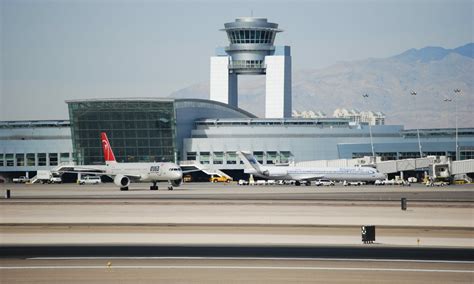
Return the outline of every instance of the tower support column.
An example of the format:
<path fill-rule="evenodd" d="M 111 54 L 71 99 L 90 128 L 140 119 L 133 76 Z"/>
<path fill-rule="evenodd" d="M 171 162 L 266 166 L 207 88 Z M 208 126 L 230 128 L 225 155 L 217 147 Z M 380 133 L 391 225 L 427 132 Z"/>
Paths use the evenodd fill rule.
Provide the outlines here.
<path fill-rule="evenodd" d="M 265 57 L 266 71 L 266 83 L 265 106 L 265 118 L 287 118 L 291 117 L 292 104 L 291 83 L 291 56 L 286 55 L 278 56 L 273 55 Z"/>
<path fill-rule="evenodd" d="M 210 99 L 216 101 L 231 105 L 231 106 L 236 107 L 238 106 L 238 100 L 237 96 L 238 88 L 238 82 L 237 75 L 233 73 L 229 73 L 229 56 L 215 56 L 211 58 L 210 66 L 211 71 L 210 86 Z"/>

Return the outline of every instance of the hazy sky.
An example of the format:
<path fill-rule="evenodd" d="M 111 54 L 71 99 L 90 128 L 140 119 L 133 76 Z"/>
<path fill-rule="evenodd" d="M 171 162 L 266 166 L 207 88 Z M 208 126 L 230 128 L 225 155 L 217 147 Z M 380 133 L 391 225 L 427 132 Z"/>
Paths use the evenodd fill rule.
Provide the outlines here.
<path fill-rule="evenodd" d="M 142 1 L 82 0 L 44 1 L 0 0 L 1 52 L 0 120 L 43 119 L 68 119 L 65 100 L 98 97 L 163 97 L 192 84 L 209 81 L 209 57 L 213 55 L 215 47 L 228 44 L 224 32 L 219 31 L 225 22 L 233 21 L 236 17 L 253 15 L 266 18 L 279 24 L 284 31 L 277 36 L 276 44 L 292 46 L 293 70 L 324 67 L 340 61 L 392 56 L 408 49 L 429 46 L 452 48 L 474 41 L 473 26 L 473 0 L 405 1 L 357 1 Z"/>

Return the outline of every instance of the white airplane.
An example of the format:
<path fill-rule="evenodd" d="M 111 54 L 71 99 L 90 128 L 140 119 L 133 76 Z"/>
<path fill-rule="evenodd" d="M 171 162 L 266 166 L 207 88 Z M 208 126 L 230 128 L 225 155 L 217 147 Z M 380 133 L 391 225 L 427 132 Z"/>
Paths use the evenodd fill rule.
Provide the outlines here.
<path fill-rule="evenodd" d="M 169 183 L 168 190 L 173 190 L 173 186 L 177 187 L 181 185 L 182 181 L 182 170 L 177 164 L 168 162 L 158 163 L 118 163 L 116 160 L 107 136 L 105 132 L 101 132 L 101 140 L 106 166 L 89 166 L 89 165 L 74 167 L 74 173 L 80 173 L 100 175 L 107 175 L 114 179 L 114 183 L 122 190 L 127 190 L 131 182 L 151 182 L 150 190 L 158 190 L 157 182 L 164 181 L 168 181 Z M 88 171 L 99 171 L 97 172 L 86 172 Z"/>
<path fill-rule="evenodd" d="M 320 168 L 308 167 L 282 166 L 262 166 L 250 152 L 239 151 L 238 153 L 245 166 L 245 173 L 260 177 L 267 179 L 280 180 L 296 180 L 296 185 L 300 185 L 302 181 L 306 181 L 308 186 L 310 181 L 321 179 L 327 179 L 335 181 L 368 181 L 385 180 L 386 178 L 385 174 L 379 173 L 376 169 L 368 167 L 347 167 L 343 168 L 335 167 L 324 167 Z"/>

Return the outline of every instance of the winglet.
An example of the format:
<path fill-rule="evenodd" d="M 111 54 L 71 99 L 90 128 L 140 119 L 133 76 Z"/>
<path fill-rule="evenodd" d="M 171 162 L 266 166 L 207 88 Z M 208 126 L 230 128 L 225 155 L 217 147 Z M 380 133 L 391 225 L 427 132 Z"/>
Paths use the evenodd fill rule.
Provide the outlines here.
<path fill-rule="evenodd" d="M 106 164 L 111 164 L 116 163 L 116 160 L 113 152 L 106 134 L 107 133 L 103 132 L 101 134 L 101 140 L 104 157 Z"/>

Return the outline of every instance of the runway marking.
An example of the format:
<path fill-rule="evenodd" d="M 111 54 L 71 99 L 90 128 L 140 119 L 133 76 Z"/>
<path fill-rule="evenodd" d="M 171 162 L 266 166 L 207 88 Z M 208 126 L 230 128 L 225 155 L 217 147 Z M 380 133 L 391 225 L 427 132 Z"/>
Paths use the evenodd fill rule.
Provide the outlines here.
<path fill-rule="evenodd" d="M 397 269 L 387 268 L 369 268 L 347 267 L 302 267 L 280 266 L 206 266 L 177 266 L 161 265 L 139 266 L 133 266 L 121 265 L 108 267 L 104 265 L 99 266 L 12 266 L 0 267 L 0 270 L 23 270 L 34 269 L 38 270 L 43 269 L 102 269 L 111 269 L 219 269 L 254 270 L 325 270 L 348 271 L 371 271 L 375 272 L 379 271 L 388 272 L 414 272 L 447 273 L 474 273 L 474 270 L 452 270 L 430 269 L 405 269 L 401 268 Z"/>
<path fill-rule="evenodd" d="M 398 262 L 421 263 L 443 263 L 466 264 L 474 264 L 474 261 L 439 260 L 432 260 L 388 259 L 362 259 L 340 258 L 283 258 L 247 257 L 116 257 L 110 256 L 112 257 L 38 257 L 26 258 L 32 260 L 148 260 L 146 259 L 153 260 L 270 260 L 303 261 L 342 261 L 365 262 Z"/>

